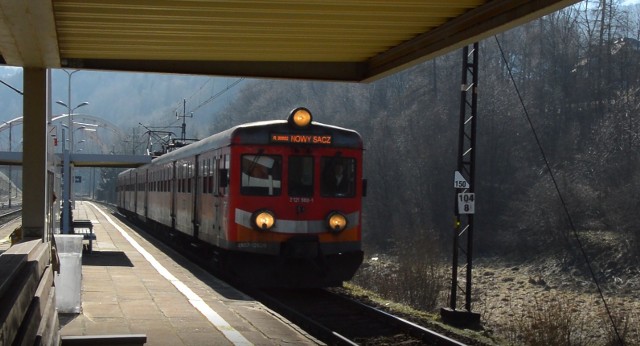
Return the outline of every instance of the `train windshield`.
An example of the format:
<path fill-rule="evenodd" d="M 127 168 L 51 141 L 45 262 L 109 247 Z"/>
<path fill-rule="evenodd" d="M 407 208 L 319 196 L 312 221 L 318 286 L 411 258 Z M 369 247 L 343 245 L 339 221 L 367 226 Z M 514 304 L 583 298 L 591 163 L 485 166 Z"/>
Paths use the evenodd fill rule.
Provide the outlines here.
<path fill-rule="evenodd" d="M 264 155 L 259 154 L 255 155 L 242 155 L 242 163 L 241 194 L 246 195 L 271 196 L 280 195 L 281 183 L 281 177 L 282 157 L 273 155 Z"/>
<path fill-rule="evenodd" d="M 314 165 L 314 161 L 312 156 L 289 156 L 288 179 L 288 192 L 289 196 L 298 197 L 313 197 Z"/>
<path fill-rule="evenodd" d="M 323 157 L 321 160 L 321 169 L 322 175 L 321 192 L 323 197 L 353 197 L 355 193 L 356 162 L 354 158 L 332 157 Z"/>

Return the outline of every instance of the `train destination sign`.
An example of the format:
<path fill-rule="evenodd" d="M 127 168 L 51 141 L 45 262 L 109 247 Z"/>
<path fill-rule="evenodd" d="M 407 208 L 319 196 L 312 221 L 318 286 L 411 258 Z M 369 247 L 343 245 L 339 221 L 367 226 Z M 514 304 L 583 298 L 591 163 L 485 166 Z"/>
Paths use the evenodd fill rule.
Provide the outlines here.
<path fill-rule="evenodd" d="M 271 143 L 283 143 L 306 144 L 315 144 L 328 145 L 332 144 L 332 135 L 319 135 L 297 134 L 271 134 Z"/>

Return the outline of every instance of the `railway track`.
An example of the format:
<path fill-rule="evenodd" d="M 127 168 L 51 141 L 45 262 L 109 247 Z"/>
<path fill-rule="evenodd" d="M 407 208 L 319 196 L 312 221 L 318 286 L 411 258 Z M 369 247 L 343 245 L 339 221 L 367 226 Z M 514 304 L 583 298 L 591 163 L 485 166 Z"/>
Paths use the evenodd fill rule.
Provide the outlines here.
<path fill-rule="evenodd" d="M 16 208 L 9 210 L 3 210 L 0 214 L 0 253 L 6 251 L 11 245 L 11 235 L 20 221 L 21 219 L 21 208 Z"/>
<path fill-rule="evenodd" d="M 17 218 L 21 217 L 21 214 L 22 208 L 18 207 L 19 208 L 14 208 L 0 212 L 0 227 L 16 219 Z"/>
<path fill-rule="evenodd" d="M 465 345 L 462 343 L 418 325 L 375 308 L 323 289 L 293 290 L 271 289 L 248 292 L 264 304 L 293 322 L 315 337 L 331 345 L 391 345 L 395 344 L 410 345 Z"/>
<path fill-rule="evenodd" d="M 465 344 L 406 320 L 325 289 L 258 289 L 230 283 L 291 321 L 318 339 L 330 345 L 391 345 L 395 344 L 410 345 L 465 345 Z M 210 262 L 196 255 L 195 251 L 178 247 L 165 240 L 156 237 L 205 269 L 211 272 Z M 144 231 L 150 234 L 154 232 Z"/>

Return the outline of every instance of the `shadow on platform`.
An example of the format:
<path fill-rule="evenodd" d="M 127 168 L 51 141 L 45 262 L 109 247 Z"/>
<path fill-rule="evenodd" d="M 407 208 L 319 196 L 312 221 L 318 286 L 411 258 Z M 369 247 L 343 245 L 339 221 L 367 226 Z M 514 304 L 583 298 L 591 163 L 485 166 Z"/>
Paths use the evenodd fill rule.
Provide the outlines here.
<path fill-rule="evenodd" d="M 83 254 L 82 259 L 82 266 L 109 266 L 130 267 L 134 267 L 133 263 L 130 260 L 124 252 L 120 251 L 94 251 L 90 254 Z"/>
<path fill-rule="evenodd" d="M 58 313 L 58 317 L 60 325 L 60 329 L 61 329 L 65 326 L 70 323 L 79 316 L 83 314 L 79 313 Z"/>

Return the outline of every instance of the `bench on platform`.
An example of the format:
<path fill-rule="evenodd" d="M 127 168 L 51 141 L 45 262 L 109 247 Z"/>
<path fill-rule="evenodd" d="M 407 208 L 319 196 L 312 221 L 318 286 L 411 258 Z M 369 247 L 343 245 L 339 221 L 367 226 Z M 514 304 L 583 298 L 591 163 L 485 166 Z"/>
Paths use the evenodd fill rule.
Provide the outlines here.
<path fill-rule="evenodd" d="M 90 254 L 92 251 L 92 242 L 96 240 L 96 236 L 93 232 L 93 223 L 89 220 L 74 220 L 72 223 L 72 234 L 83 235 L 83 239 L 89 241 L 88 250 Z"/>

